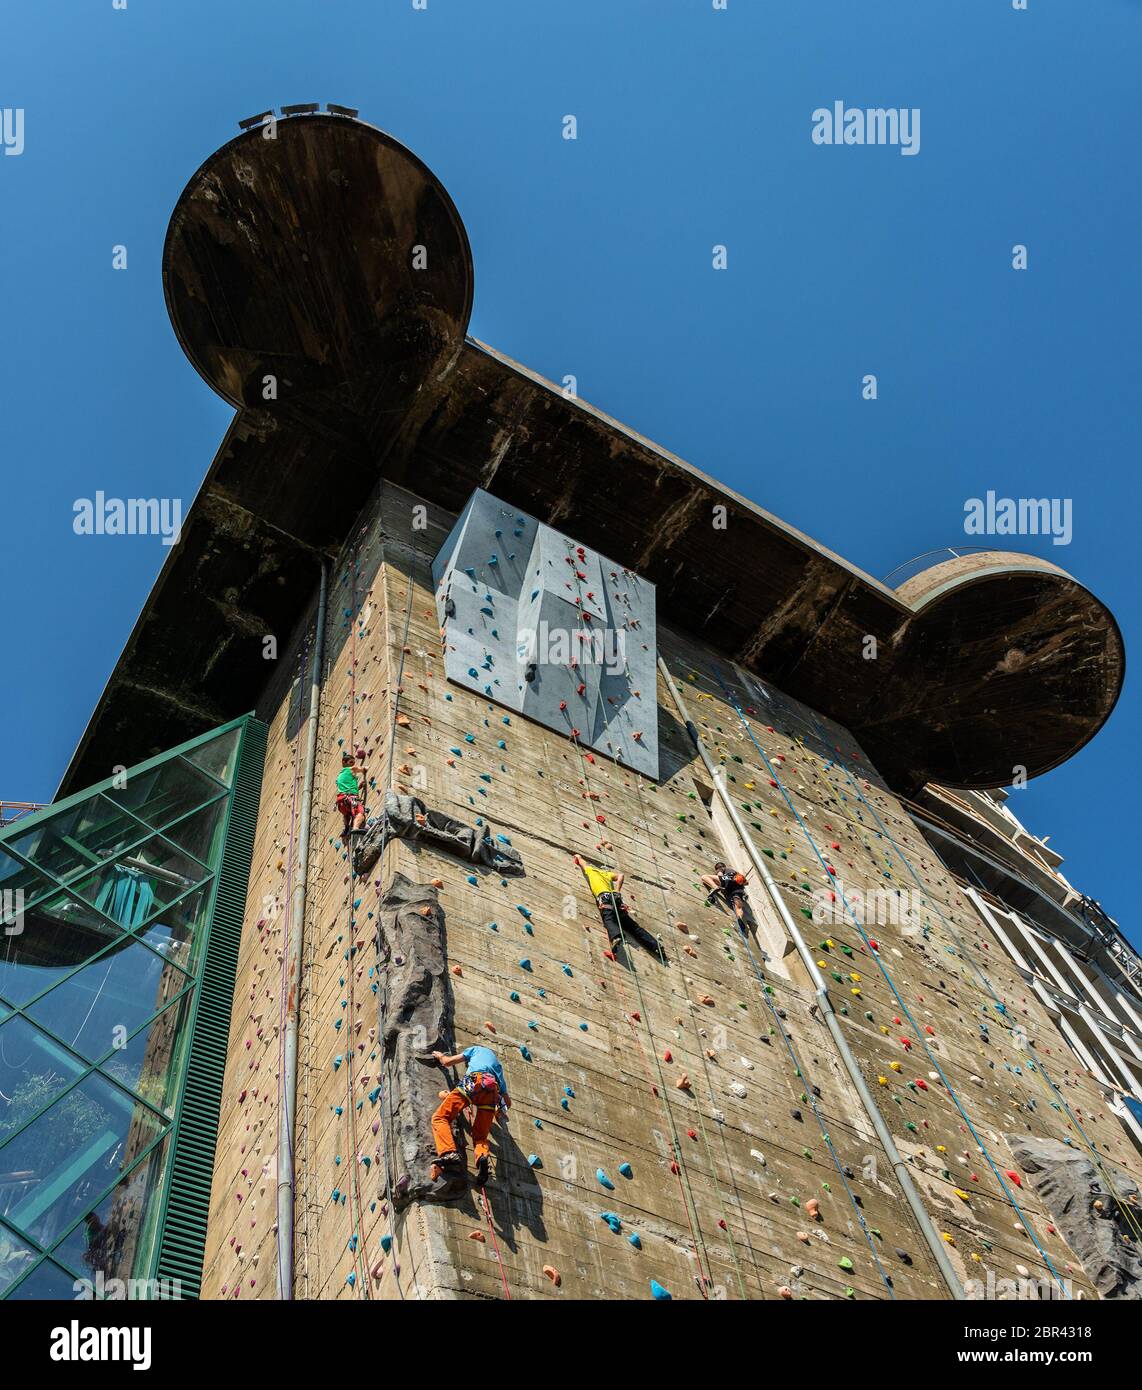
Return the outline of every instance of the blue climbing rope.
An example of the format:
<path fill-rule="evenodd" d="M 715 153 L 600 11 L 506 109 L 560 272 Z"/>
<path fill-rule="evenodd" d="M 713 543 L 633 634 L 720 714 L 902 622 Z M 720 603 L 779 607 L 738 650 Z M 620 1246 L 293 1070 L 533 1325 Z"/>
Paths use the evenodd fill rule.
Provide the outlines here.
<path fill-rule="evenodd" d="M 998 1183 L 1065 1297 L 1071 1297 L 1064 1281 L 1044 1249 L 1029 1220 L 1015 1198 L 991 1154 L 939 1063 L 924 1040 L 924 1033 L 905 1002 L 878 952 L 874 950 L 858 916 L 845 896 L 842 885 L 836 880 L 836 888 L 842 903 L 904 1014 L 915 1031 L 920 1044 L 992 1171 Z M 828 874 L 828 865 L 814 838 L 797 809 L 785 785 L 757 740 L 735 697 L 719 673 L 717 677 L 727 700 L 768 771 L 770 778 L 778 788 L 825 873 Z"/>

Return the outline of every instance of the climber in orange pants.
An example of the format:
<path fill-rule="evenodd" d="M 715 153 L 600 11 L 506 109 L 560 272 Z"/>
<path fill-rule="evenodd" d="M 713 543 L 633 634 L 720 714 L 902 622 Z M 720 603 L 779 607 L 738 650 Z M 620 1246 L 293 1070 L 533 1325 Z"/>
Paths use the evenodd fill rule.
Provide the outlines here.
<path fill-rule="evenodd" d="M 468 1106 L 474 1107 L 471 1129 L 476 1159 L 475 1181 L 481 1188 L 487 1183 L 489 1162 L 489 1136 L 493 1123 L 501 1114 L 504 1119 L 511 1102 L 501 1064 L 492 1049 L 477 1044 L 453 1056 L 434 1051 L 433 1057 L 443 1067 L 467 1063 L 467 1071 L 460 1084 L 448 1093 L 434 1112 L 431 1121 L 433 1137 L 437 1152 L 437 1171 L 446 1178 L 457 1176 L 461 1163 L 452 1128 L 453 1123 Z"/>

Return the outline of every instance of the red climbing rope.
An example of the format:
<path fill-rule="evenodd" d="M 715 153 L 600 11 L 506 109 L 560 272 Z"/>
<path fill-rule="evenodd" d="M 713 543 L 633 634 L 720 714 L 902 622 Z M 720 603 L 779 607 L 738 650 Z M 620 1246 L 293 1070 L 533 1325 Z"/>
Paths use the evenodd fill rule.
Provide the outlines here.
<path fill-rule="evenodd" d="M 506 1299 L 511 1302 L 511 1294 L 502 1258 L 496 1237 L 490 1207 L 485 1190 L 482 1186 L 479 1190 L 489 1231 L 491 1236 L 494 1251 L 497 1261 Z"/>
<path fill-rule="evenodd" d="M 638 1013 L 630 1009 L 621 971 L 616 974 L 627 1020 L 634 1031 L 649 1089 L 660 1101 L 671 1138 L 672 1158 L 671 1167 L 677 1179 L 696 1259 L 700 1272 L 704 1258 L 707 1271 L 698 1284 L 704 1299 L 708 1297 L 708 1288 L 714 1285 L 712 1268 L 704 1239 L 695 1223 L 697 1208 L 679 1136 L 667 1098 L 667 1088 L 655 1048 L 655 1066 L 658 1073 L 659 1086 L 655 1087 L 638 1028 L 634 1028 L 634 1019 L 640 1019 L 646 1028 L 654 1049 L 654 1035 L 638 972 L 633 963 L 617 906 L 615 912 L 620 941 L 634 977 L 640 1005 Z M 572 725 L 570 732 L 571 741 L 579 756 L 588 798 L 593 803 L 600 800 L 593 790 L 588 769 L 589 761 L 579 741 L 579 731 Z M 572 685 L 579 692 L 574 670 L 573 666 L 567 668 Z M 610 733 L 609 719 L 603 710 L 604 732 Z M 615 868 L 613 854 L 603 854 L 600 840 L 600 857 L 610 859 Z M 583 632 L 589 630 L 581 622 L 576 631 Z M 576 587 L 581 588 L 576 566 Z M 622 766 L 615 757 L 615 766 Z"/>

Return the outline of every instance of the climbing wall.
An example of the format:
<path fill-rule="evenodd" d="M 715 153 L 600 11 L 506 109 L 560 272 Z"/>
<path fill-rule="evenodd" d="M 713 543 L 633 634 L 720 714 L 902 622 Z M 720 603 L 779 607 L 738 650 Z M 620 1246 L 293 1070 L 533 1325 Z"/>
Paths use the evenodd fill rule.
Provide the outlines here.
<path fill-rule="evenodd" d="M 658 776 L 657 713 L 654 703 L 656 665 L 655 588 L 648 581 L 477 488 L 434 560 L 437 612 L 444 636 L 442 657 L 447 678 L 563 735 L 575 728 L 577 743 L 615 757 L 650 776 Z"/>
<path fill-rule="evenodd" d="M 722 851 L 710 814 L 708 782 L 661 679 L 657 686 L 659 781 L 622 767 L 579 741 L 446 678 L 432 566 L 456 520 L 386 484 L 331 573 L 306 942 L 296 1155 L 295 1293 L 310 1298 L 930 1298 L 946 1290 L 825 1029 L 798 961 L 778 972 L 697 881 Z M 1136 1154 L 989 933 L 846 733 L 674 632 L 659 614 L 658 648 L 821 967 L 852 1047 L 962 1278 L 1060 1279 L 1091 1297 L 1091 1284 L 1016 1165 L 1004 1135 L 1058 1138 L 1138 1172 Z M 244 939 L 211 1211 L 206 1296 L 272 1296 L 284 914 L 296 855 L 300 676 L 310 631 L 307 623 L 266 694 L 271 737 Z M 377 1031 L 382 984 L 373 943 L 378 897 L 397 872 L 435 889 L 444 925 L 458 1049 L 482 1039 L 502 1057 L 513 1099 L 510 1123 L 492 1131 L 493 1181 L 450 1203 L 395 1207 L 388 1195 L 399 1176 Z M 392 841 L 364 879 L 353 876 L 331 799 L 342 747 L 366 750 L 372 810 L 390 785 L 465 823 L 485 825 L 524 856 L 525 877 L 510 880 L 428 848 Z M 573 853 L 626 873 L 624 894 L 636 919 L 661 938 L 668 963 L 629 945 L 629 969 L 614 960 Z M 880 887 L 912 893 L 906 915 L 882 925 L 848 908 Z"/>

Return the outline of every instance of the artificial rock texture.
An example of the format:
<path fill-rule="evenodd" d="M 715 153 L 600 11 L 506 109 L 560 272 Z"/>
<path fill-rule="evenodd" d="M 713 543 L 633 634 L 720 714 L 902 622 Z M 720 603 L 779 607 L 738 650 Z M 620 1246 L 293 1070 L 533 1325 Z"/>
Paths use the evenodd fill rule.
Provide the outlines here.
<path fill-rule="evenodd" d="M 432 1051 L 449 1049 L 453 1033 L 454 1003 L 448 976 L 445 923 L 434 887 L 412 882 L 398 871 L 378 900 L 376 947 L 380 987 L 378 995 L 378 1033 L 380 1044 L 381 1112 L 394 1201 L 399 1205 L 425 1197 L 431 1188 L 430 1165 L 435 1150 L 430 1140 L 429 1119 L 438 1102 L 439 1073 L 431 1059 Z"/>
<path fill-rule="evenodd" d="M 1107 1173 L 1101 1175 L 1087 1155 L 1056 1141 L 1019 1135 L 1007 1137 L 1014 1159 L 1028 1176 L 1102 1297 L 1110 1299 L 1142 1300 L 1142 1263 L 1136 1247 L 1122 1240 L 1123 1226 L 1119 1205 L 1113 1199 L 1104 1180 L 1112 1175 L 1115 1191 L 1134 1204 L 1139 1198 L 1138 1183 L 1120 1169 L 1106 1164 Z"/>
<path fill-rule="evenodd" d="M 430 566 L 455 517 L 387 483 L 373 497 L 331 575 L 303 971 L 296 1148 L 296 1295 L 311 1298 L 649 1298 L 652 1278 L 678 1298 L 934 1298 L 946 1291 L 817 1012 L 801 962 L 746 938 L 697 881 L 726 848 L 708 804 L 708 781 L 660 678 L 657 693 L 662 778 L 656 784 L 443 680 Z M 1086 1298 L 1098 1291 L 1035 1185 L 1010 1179 L 1005 1135 L 1072 1143 L 1104 1171 L 1112 1161 L 1137 1183 L 1139 1158 L 1117 1121 L 987 927 L 845 730 L 744 675 L 728 657 L 672 631 L 669 612 L 659 613 L 659 648 L 824 974 L 847 1036 L 961 1277 L 1063 1279 Z M 309 620 L 294 636 L 258 708 L 271 730 L 235 1002 L 212 1197 L 204 1294 L 219 1297 L 272 1297 L 281 1019 L 290 984 L 280 977 L 296 845 Z M 448 1205 L 393 1206 L 386 1170 L 400 1168 L 402 1141 L 385 1146 L 385 1106 L 401 1104 L 376 1021 L 387 968 L 374 949 L 384 891 L 398 873 L 417 885 L 438 881 L 455 1018 L 449 1049 L 482 1040 L 498 1050 L 514 1099 L 509 1123 L 493 1129 L 488 1213 L 474 1189 Z M 366 749 L 371 813 L 389 786 L 467 824 L 485 818 L 523 855 L 525 875 L 513 879 L 426 846 L 393 839 L 364 879 L 353 876 L 332 795 L 342 747 Z M 641 924 L 664 936 L 668 967 L 633 948 L 628 969 L 614 961 L 573 852 L 626 872 L 625 897 Z M 904 894 L 905 915 L 876 924 L 844 909 L 853 889 Z M 754 913 L 779 933 L 771 908 L 751 889 Z"/>

